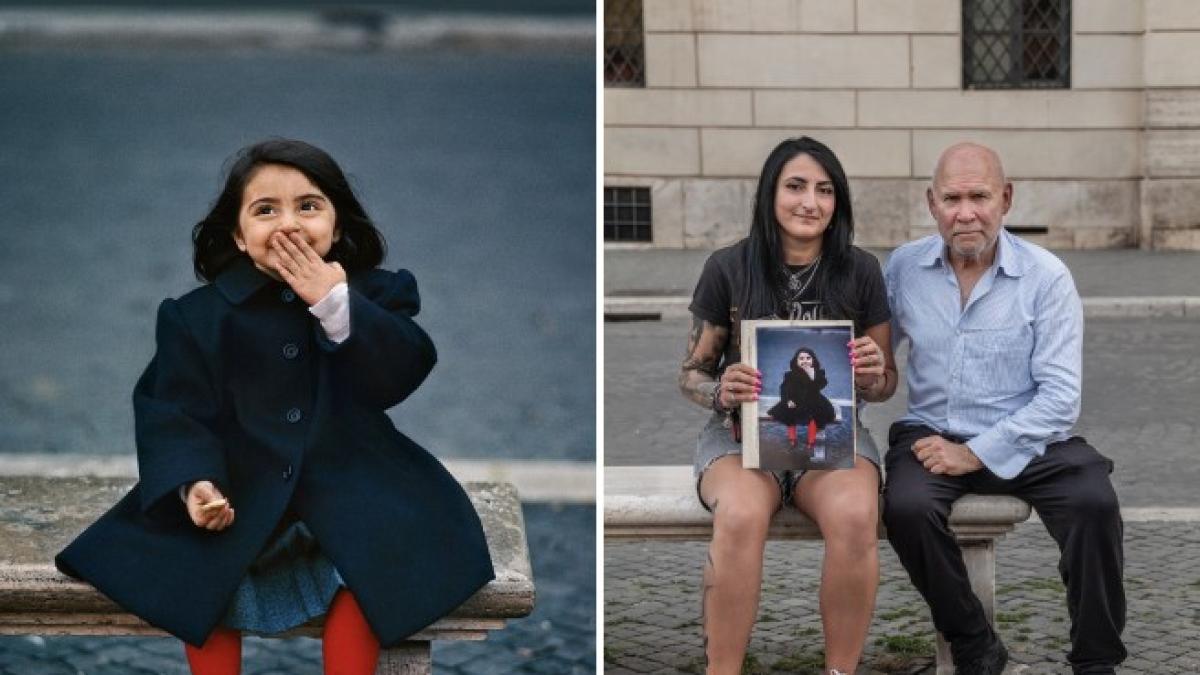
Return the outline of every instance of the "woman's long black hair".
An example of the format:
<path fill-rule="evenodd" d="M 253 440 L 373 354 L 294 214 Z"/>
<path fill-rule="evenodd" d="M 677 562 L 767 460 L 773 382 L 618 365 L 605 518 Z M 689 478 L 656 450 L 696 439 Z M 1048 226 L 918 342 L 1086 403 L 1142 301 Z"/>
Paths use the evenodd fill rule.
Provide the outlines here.
<path fill-rule="evenodd" d="M 790 371 L 800 373 L 807 374 L 797 363 L 798 356 L 802 353 L 810 354 L 813 364 L 814 375 L 822 370 L 819 360 L 815 352 L 811 349 L 807 347 L 800 347 L 793 356 L 790 362 Z"/>
<path fill-rule="evenodd" d="M 386 254 L 386 242 L 365 211 L 337 163 L 323 150 L 302 141 L 286 139 L 272 139 L 241 148 L 233 158 L 222 190 L 206 216 L 194 226 L 192 234 L 194 267 L 197 277 L 203 281 L 211 281 L 232 261 L 245 254 L 237 248 L 232 235 L 236 229 L 245 186 L 260 166 L 270 164 L 289 166 L 300 171 L 329 198 L 335 211 L 336 227 L 340 235 L 325 257 L 330 262 L 340 262 L 348 275 L 378 266 Z"/>
<path fill-rule="evenodd" d="M 813 158 L 825 171 L 832 182 L 835 205 L 830 222 L 823 235 L 821 261 L 814 280 L 816 292 L 833 319 L 858 319 L 851 297 L 852 261 L 850 250 L 853 239 L 854 225 L 848 181 L 840 161 L 826 145 L 809 137 L 786 139 L 774 148 L 764 163 L 757 187 L 745 263 L 746 275 L 741 302 L 743 319 L 775 317 L 784 305 L 787 273 L 784 263 L 779 223 L 775 215 L 775 197 L 780 176 L 785 165 L 798 155 L 805 154 Z"/>

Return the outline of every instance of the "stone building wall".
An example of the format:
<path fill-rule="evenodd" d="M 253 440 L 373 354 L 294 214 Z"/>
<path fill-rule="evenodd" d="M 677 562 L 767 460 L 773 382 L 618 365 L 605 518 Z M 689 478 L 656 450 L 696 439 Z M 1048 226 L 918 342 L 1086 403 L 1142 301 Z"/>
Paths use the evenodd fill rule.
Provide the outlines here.
<path fill-rule="evenodd" d="M 1073 0 L 1070 89 L 964 91 L 961 87 L 961 0 L 644 0 L 646 87 L 604 89 L 604 167 L 607 186 L 636 185 L 651 187 L 654 247 L 709 248 L 736 240 L 746 232 L 755 180 L 768 150 L 783 137 L 806 134 L 826 142 L 839 155 L 851 179 L 860 245 L 892 246 L 933 230 L 923 194 L 938 153 L 953 142 L 970 139 L 992 145 L 1001 155 L 1018 196 L 1008 224 L 1046 228 L 1048 233 L 1034 238 L 1059 249 L 1140 246 L 1200 249 L 1200 3 L 1192 0 Z"/>

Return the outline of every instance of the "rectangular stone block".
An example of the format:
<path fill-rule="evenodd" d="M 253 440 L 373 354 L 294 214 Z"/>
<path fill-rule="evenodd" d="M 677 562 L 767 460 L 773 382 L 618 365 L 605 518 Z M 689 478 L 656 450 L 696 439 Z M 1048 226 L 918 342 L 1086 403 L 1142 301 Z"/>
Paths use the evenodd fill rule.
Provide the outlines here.
<path fill-rule="evenodd" d="M 1146 87 L 1173 87 L 1200 86 L 1200 31 L 1194 32 L 1162 33 L 1147 33 L 1144 38 L 1144 57 L 1145 79 Z"/>
<path fill-rule="evenodd" d="M 909 214 L 911 210 L 909 179 L 884 179 L 858 178 L 850 180 L 855 222 L 855 242 L 860 246 L 895 246 L 906 241 L 909 227 Z"/>
<path fill-rule="evenodd" d="M 1139 33 L 1143 31 L 1143 2 L 1139 0 L 1083 0 L 1072 14 L 1073 29 L 1076 33 L 1121 32 Z"/>
<path fill-rule="evenodd" d="M 1055 90 L 993 91 L 884 90 L 858 92 L 858 124 L 865 127 L 992 128 L 1136 128 L 1141 126 L 1143 95 L 1136 91 L 1089 91 Z"/>
<path fill-rule="evenodd" d="M 800 29 L 800 0 L 693 0 L 693 18 L 696 30 L 708 32 L 792 32 Z"/>
<path fill-rule="evenodd" d="M 1145 26 L 1147 30 L 1179 30 L 1200 29 L 1200 4 L 1192 0 L 1145 0 Z"/>
<path fill-rule="evenodd" d="M 829 146 L 838 156 L 849 177 L 909 177 L 911 168 L 910 159 L 909 132 L 886 130 L 810 130 L 790 128 L 782 129 L 701 129 L 702 161 L 705 176 L 757 177 L 761 170 L 762 164 L 771 149 L 785 138 L 809 134 Z"/>
<path fill-rule="evenodd" d="M 913 132 L 914 165 L 917 176 L 929 177 L 941 152 L 952 144 L 963 141 L 973 141 L 989 146 L 998 152 L 1009 178 L 1128 178 L 1141 176 L 1140 132 L 1136 130 L 1047 131 L 1033 130 L 976 130 L 954 131 L 917 130 Z"/>
<path fill-rule="evenodd" d="M 751 92 L 743 90 L 656 89 L 608 88 L 604 90 L 604 118 L 606 124 L 638 126 L 748 126 L 752 124 L 751 111 Z"/>
<path fill-rule="evenodd" d="M 684 248 L 715 248 L 733 243 L 748 234 L 756 181 L 739 179 L 716 180 L 706 179 L 688 179 L 683 186 L 684 220 Z"/>
<path fill-rule="evenodd" d="M 1153 237 L 1153 247 L 1157 250 L 1175 250 L 1200 251 L 1200 229 L 1189 230 L 1155 231 Z M 1188 316 L 1200 316 L 1190 311 Z"/>
<path fill-rule="evenodd" d="M 1125 228 L 1098 228 L 1075 230 L 1071 232 L 1073 249 L 1082 250 L 1111 249 L 1116 248 L 1125 248 L 1134 244 L 1135 223 Z"/>
<path fill-rule="evenodd" d="M 644 0 L 642 4 L 643 24 L 645 32 L 660 31 L 694 31 L 692 16 L 692 0 Z"/>
<path fill-rule="evenodd" d="M 1076 89 L 1119 88 L 1138 88 L 1143 86 L 1142 49 L 1144 38 L 1140 35 L 1097 35 L 1073 35 L 1071 70 L 1071 86 Z"/>
<path fill-rule="evenodd" d="M 889 35 L 814 35 L 700 34 L 698 38 L 699 81 L 701 86 L 715 87 L 812 88 L 874 88 L 905 87 L 909 85 L 908 37 Z"/>
<path fill-rule="evenodd" d="M 1142 182 L 1142 208 L 1151 231 L 1158 232 L 1169 230 L 1185 230 L 1200 229 L 1200 179 L 1151 179 Z"/>
<path fill-rule="evenodd" d="M 700 172 L 699 137 L 697 130 L 693 128 L 606 127 L 604 134 L 604 169 L 606 174 L 648 175 L 655 176 L 696 175 Z"/>
<path fill-rule="evenodd" d="M 1145 132 L 1146 143 L 1145 162 L 1147 175 L 1154 177 L 1200 177 L 1200 133 L 1192 130 L 1150 130 Z"/>
<path fill-rule="evenodd" d="M 646 74 L 646 83 L 648 87 L 695 87 L 697 83 L 696 77 L 697 67 L 696 59 L 695 38 L 694 34 L 658 34 L 648 33 L 645 37 L 644 47 Z"/>
<path fill-rule="evenodd" d="M 1146 116 L 1145 125 L 1150 128 L 1177 128 L 1200 127 L 1200 89 L 1152 89 L 1146 91 Z"/>
<path fill-rule="evenodd" d="M 855 127 L 855 93 L 851 91 L 825 90 L 762 90 L 754 92 L 754 125 L 759 126 L 815 128 L 822 127 Z"/>
<path fill-rule="evenodd" d="M 1141 180 L 1135 178 L 1127 180 L 1089 180 L 1076 182 L 1078 193 L 1078 208 L 1073 221 L 1069 223 L 1076 231 L 1091 229 L 1109 229 L 1134 231 L 1141 217 Z"/>
<path fill-rule="evenodd" d="M 919 89 L 940 88 L 948 88 L 957 89 L 961 87 L 962 64 L 961 59 L 961 37 L 957 35 L 950 36 L 932 35 L 914 35 L 911 39 L 912 57 L 912 86 Z"/>
<path fill-rule="evenodd" d="M 855 0 L 800 0 L 800 30 L 807 32 L 853 32 L 855 28 Z"/>
<path fill-rule="evenodd" d="M 962 8 L 960 0 L 857 0 L 857 30 L 862 32 L 915 33 L 958 33 L 961 29 L 961 18 Z"/>

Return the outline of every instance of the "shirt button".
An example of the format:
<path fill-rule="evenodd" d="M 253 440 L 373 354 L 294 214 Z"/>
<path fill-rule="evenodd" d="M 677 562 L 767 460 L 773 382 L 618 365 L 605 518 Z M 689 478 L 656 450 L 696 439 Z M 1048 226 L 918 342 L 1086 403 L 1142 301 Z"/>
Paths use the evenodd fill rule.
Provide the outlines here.
<path fill-rule="evenodd" d="M 288 288 L 283 290 L 281 294 L 281 298 L 284 302 L 288 303 L 292 302 L 297 298 L 295 293 L 292 289 Z"/>
<path fill-rule="evenodd" d="M 293 474 L 293 466 L 289 464 L 282 472 L 282 477 L 284 481 L 289 481 Z"/>
<path fill-rule="evenodd" d="M 289 360 L 294 359 L 299 355 L 299 347 L 293 343 L 288 343 L 283 348 L 283 354 L 284 358 Z"/>
<path fill-rule="evenodd" d="M 289 423 L 296 423 L 300 421 L 302 417 L 302 412 L 297 408 L 292 408 L 287 411 L 286 418 Z"/>

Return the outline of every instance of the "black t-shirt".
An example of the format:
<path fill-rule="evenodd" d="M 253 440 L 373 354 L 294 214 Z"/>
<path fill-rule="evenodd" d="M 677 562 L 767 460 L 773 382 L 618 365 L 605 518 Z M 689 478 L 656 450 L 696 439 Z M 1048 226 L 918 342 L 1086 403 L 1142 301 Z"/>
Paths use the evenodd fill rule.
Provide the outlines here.
<path fill-rule="evenodd" d="M 744 239 L 728 247 L 715 251 L 708 259 L 695 289 L 689 309 L 696 317 L 716 325 L 731 329 L 721 366 L 740 361 L 740 319 L 745 318 L 788 318 L 783 307 L 776 317 L 743 317 L 737 304 L 742 296 L 746 275 L 745 263 L 748 239 Z M 856 247 L 851 247 L 849 259 L 853 304 L 859 315 L 855 322 L 855 335 L 863 335 L 866 329 L 890 320 L 891 314 L 887 299 L 885 285 L 878 260 L 871 254 Z M 819 320 L 834 319 L 817 293 L 816 284 L 812 284 L 797 299 L 802 309 L 801 318 Z"/>

